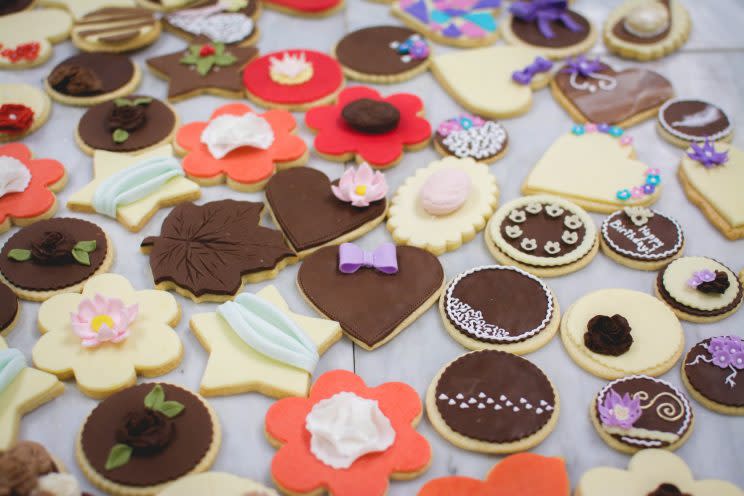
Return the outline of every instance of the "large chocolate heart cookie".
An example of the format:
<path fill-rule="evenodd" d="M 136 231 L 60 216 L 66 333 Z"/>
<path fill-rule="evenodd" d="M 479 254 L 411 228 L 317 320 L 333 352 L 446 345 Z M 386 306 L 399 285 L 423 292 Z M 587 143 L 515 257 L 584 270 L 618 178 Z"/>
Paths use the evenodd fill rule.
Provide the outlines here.
<path fill-rule="evenodd" d="M 354 239 L 369 231 L 384 219 L 387 208 L 387 199 L 371 202 L 367 207 L 357 207 L 336 198 L 332 192 L 330 179 L 319 170 L 305 167 L 287 169 L 279 172 L 270 179 L 266 187 L 266 199 L 275 222 L 284 233 L 288 241 L 301 258 L 318 248 L 327 244 L 336 244 Z"/>
<path fill-rule="evenodd" d="M 298 272 L 297 280 L 299 288 L 309 302 L 322 314 L 340 323 L 344 332 L 356 343 L 369 350 L 379 347 L 394 337 L 436 301 L 444 285 L 444 271 L 437 257 L 420 248 L 405 246 L 397 246 L 398 273 L 384 274 L 368 267 L 363 267 L 351 274 L 342 273 L 338 267 L 338 248 L 333 246 L 319 249 L 304 260 Z"/>

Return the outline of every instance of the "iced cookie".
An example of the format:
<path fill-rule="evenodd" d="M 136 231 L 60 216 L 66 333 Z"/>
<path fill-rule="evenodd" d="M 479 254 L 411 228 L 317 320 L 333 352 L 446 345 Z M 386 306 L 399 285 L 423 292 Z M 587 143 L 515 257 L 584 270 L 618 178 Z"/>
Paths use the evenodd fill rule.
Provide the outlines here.
<path fill-rule="evenodd" d="M 550 434 L 557 424 L 560 403 L 556 388 L 540 369 L 528 360 L 507 352 L 492 350 L 482 350 L 468 353 L 457 358 L 442 368 L 433 380 L 427 391 L 426 398 L 427 415 L 435 430 L 449 442 L 460 448 L 483 453 L 501 454 L 525 451 L 539 444 Z"/>
<path fill-rule="evenodd" d="M 51 101 L 47 95 L 35 87 L 24 83 L 0 83 L 0 142 L 18 140 L 32 133 L 38 129 L 48 120 L 51 109 Z"/>
<path fill-rule="evenodd" d="M 44 302 L 39 309 L 38 325 L 42 335 L 33 347 L 32 356 L 35 366 L 64 380 L 74 378 L 83 393 L 94 398 L 103 398 L 136 383 L 137 376 L 153 377 L 166 374 L 178 366 L 184 353 L 181 341 L 173 328 L 181 318 L 180 307 L 173 296 L 163 291 L 153 290 L 135 291 L 128 279 L 116 274 L 103 274 L 92 278 L 85 284 L 81 294 L 71 293 L 57 295 Z"/>
<path fill-rule="evenodd" d="M 566 200 L 551 195 L 539 195 L 519 198 L 500 207 L 488 222 L 484 236 L 489 251 L 502 264 L 515 266 L 541 277 L 551 277 L 563 275 L 579 270 L 591 262 L 599 249 L 597 229 L 588 214 L 580 207 Z"/>
<path fill-rule="evenodd" d="M 556 297 L 544 282 L 532 275 L 514 267 L 493 265 L 475 268 L 459 274 L 448 284 L 439 301 L 439 311 L 446 330 L 457 342 L 471 350 L 494 349 L 522 355 L 534 351 L 548 343 L 558 330 L 560 322 L 560 311 Z"/>
<path fill-rule="evenodd" d="M 64 392 L 64 385 L 53 375 L 27 366 L 26 359 L 21 351 L 14 348 L 8 348 L 4 340 L 0 336 L 0 461 L 6 455 L 1 452 L 12 448 L 19 432 L 21 417 L 25 414 L 52 400 Z M 0 476 L 4 475 L 0 469 Z"/>
<path fill-rule="evenodd" d="M 157 210 L 180 203 L 200 198 L 200 189 L 198 185 L 185 177 L 180 164 L 173 156 L 171 145 L 164 145 L 139 155 L 133 155 L 97 150 L 93 156 L 94 179 L 83 188 L 69 197 L 67 205 L 70 210 L 100 214 L 115 219 L 132 232 L 140 231 Z"/>
<path fill-rule="evenodd" d="M 384 176 L 380 171 L 374 172 L 367 163 L 355 167 L 348 167 L 340 179 L 332 181 L 321 171 L 307 167 L 295 168 L 280 172 L 270 179 L 266 189 L 266 202 L 273 221 L 282 231 L 289 245 L 303 258 L 319 248 L 353 240 L 367 233 L 384 220 L 388 205 L 386 197 L 388 187 Z"/>
<path fill-rule="evenodd" d="M 444 44 L 461 47 L 470 47 L 490 45 L 499 38 L 498 23 L 498 16 L 501 5 L 501 0 L 467 0 L 463 2 L 438 1 L 433 0 L 397 0 L 392 7 L 392 13 L 398 17 L 408 26 L 420 32 L 434 41 Z"/>
<path fill-rule="evenodd" d="M 560 457 L 547 457 L 531 453 L 519 453 L 507 457 L 492 467 L 484 481 L 462 476 L 448 476 L 431 480 L 422 487 L 416 496 L 452 496 L 456 495 L 485 496 L 570 496 L 570 484 L 565 463 Z M 539 477 L 534 476 L 539 473 Z"/>
<path fill-rule="evenodd" d="M 741 283 L 732 270 L 715 260 L 705 257 L 690 256 L 677 259 L 658 273 L 655 286 L 655 294 L 674 311 L 680 319 L 700 323 L 709 323 L 721 320 L 735 313 L 741 305 L 744 291 Z"/>
<path fill-rule="evenodd" d="M 16 295 L 6 284 L 0 283 L 0 336 L 7 335 L 13 328 L 17 322 L 20 315 L 20 306 Z"/>
<path fill-rule="evenodd" d="M 199 0 L 185 9 L 178 10 L 163 17 L 163 24 L 167 30 L 190 41 L 198 37 L 214 42 L 230 45 L 252 45 L 259 39 L 259 29 L 256 22 L 261 12 L 261 7 L 258 0 Z"/>
<path fill-rule="evenodd" d="M 174 208 L 165 219 L 159 236 L 151 236 L 144 239 L 141 245 L 142 251 L 148 255 L 154 281 L 157 289 L 172 290 L 197 302 L 212 301 L 224 301 L 233 298 L 247 282 L 258 282 L 275 277 L 282 268 L 296 260 L 295 254 L 285 243 L 280 232 L 259 225 L 264 205 L 256 202 L 238 201 L 228 199 L 197 205 L 185 203 Z"/>
<path fill-rule="evenodd" d="M 125 55 L 102 53 L 81 53 L 70 57 L 58 64 L 51 72 L 44 81 L 45 89 L 55 101 L 63 104 L 77 106 L 92 106 L 113 99 L 131 94 L 139 85 L 141 78 L 141 72 L 138 66 Z"/>
<path fill-rule="evenodd" d="M 515 117 L 525 113 L 531 108 L 533 92 L 544 87 L 551 81 L 553 63 L 540 56 L 540 51 L 531 48 L 519 46 L 496 46 L 492 47 L 447 53 L 433 58 L 431 70 L 447 93 L 464 108 L 473 114 L 494 119 Z"/>
<path fill-rule="evenodd" d="M 660 448 L 673 451 L 686 442 L 693 430 L 694 416 L 686 396 L 671 384 L 665 381 L 644 375 L 634 375 L 618 379 L 605 386 L 591 403 L 590 410 L 590 419 L 600 437 L 612 448 L 625 453 L 631 454 L 646 448 Z"/>
<path fill-rule="evenodd" d="M 632 68 L 618 71 L 598 59 L 588 59 L 582 55 L 567 61 L 557 72 L 551 83 L 551 92 L 559 104 L 565 108 L 573 120 L 578 123 L 600 123 L 624 127 L 630 127 L 655 116 L 663 103 L 674 96 L 674 90 L 670 82 L 658 73 L 646 69 Z"/>
<path fill-rule="evenodd" d="M 55 193 L 60 191 L 67 183 L 67 174 L 63 165 L 54 159 L 33 159 L 31 151 L 26 145 L 19 143 L 0 145 L 0 233 L 7 231 L 12 225 L 26 226 L 51 217 L 56 213 L 58 206 Z"/>
<path fill-rule="evenodd" d="M 576 301 L 565 311 L 561 323 L 561 336 L 566 352 L 579 366 L 595 376 L 607 379 L 617 379 L 628 375 L 641 374 L 657 377 L 674 366 L 684 350 L 684 332 L 676 316 L 655 298 L 644 293 L 623 289 L 603 289 L 587 294 Z"/>
<path fill-rule="evenodd" d="M 89 13 L 76 20 L 72 30 L 71 36 L 73 43 L 81 50 L 88 52 L 104 52 L 119 53 L 133 51 L 150 45 L 158 39 L 162 30 L 161 23 L 151 11 L 142 8 L 124 7 L 105 7 Z"/>
<path fill-rule="evenodd" d="M 496 178 L 490 174 L 487 167 L 469 158 L 447 157 L 420 168 L 400 186 L 392 200 L 387 227 L 397 244 L 404 244 L 425 249 L 436 255 L 459 248 L 462 244 L 472 239 L 483 229 L 498 203 L 499 193 Z"/>
<path fill-rule="evenodd" d="M 656 202 L 662 190 L 660 170 L 637 160 L 632 137 L 626 134 L 621 127 L 602 124 L 574 125 L 571 132 L 558 138 L 535 165 L 522 186 L 522 193 L 527 194 L 548 193 L 566 198 L 589 210 L 608 214 L 626 206 L 648 206 Z M 596 163 L 603 163 L 602 174 L 596 174 Z"/>
<path fill-rule="evenodd" d="M 381 25 L 356 30 L 346 35 L 338 42 L 333 50 L 333 54 L 342 66 L 346 76 L 352 79 L 373 83 L 392 83 L 401 82 L 412 78 L 428 70 L 430 59 L 430 48 L 426 39 L 407 27 Z"/>
<path fill-rule="evenodd" d="M 733 135 L 733 130 L 731 122 L 727 114 L 720 107 L 708 102 L 694 99 L 674 98 L 666 102 L 659 110 L 657 116 L 657 129 L 662 137 L 671 143 L 682 148 L 688 148 L 691 143 L 703 144 L 706 140 L 730 142 Z"/>
<path fill-rule="evenodd" d="M 33 9 L 36 6 L 37 0 L 10 0 L 0 5 L 0 16 L 6 16 L 14 13 Z"/>
<path fill-rule="evenodd" d="M 103 102 L 88 109 L 78 123 L 75 138 L 77 143 L 86 154 L 93 155 L 96 150 L 138 154 L 168 144 L 173 140 L 178 124 L 178 118 L 174 108 L 169 104 L 148 96 L 134 95 Z"/>
<path fill-rule="evenodd" d="M 686 42 L 692 27 L 689 13 L 679 0 L 626 0 L 611 13 L 604 25 L 604 41 L 609 50 L 623 57 L 645 61 L 661 58 L 677 50 Z"/>
<path fill-rule="evenodd" d="M 176 482 L 167 485 L 157 496 L 203 496 L 207 494 L 218 494 L 222 496 L 280 496 L 276 491 L 254 481 L 223 472 L 207 472 L 179 478 Z"/>
<path fill-rule="evenodd" d="M 8 239 L 0 252 L 0 280 L 4 282 L 22 299 L 33 301 L 43 301 L 61 293 L 76 293 L 81 291 L 86 281 L 90 278 L 108 271 L 113 263 L 114 251 L 110 239 L 99 226 L 83 220 L 74 218 L 54 218 L 39 222 L 21 229 Z"/>
<path fill-rule="evenodd" d="M 231 188 L 240 191 L 257 191 L 263 188 L 276 171 L 305 164 L 309 155 L 306 144 L 296 133 L 296 122 L 292 114 L 283 110 L 270 110 L 260 115 L 243 103 L 232 103 L 215 109 L 207 122 L 190 122 L 179 129 L 175 139 L 176 151 L 181 155 L 185 155 L 182 166 L 189 178 L 204 186 L 226 183 Z"/>
<path fill-rule="evenodd" d="M 332 246 L 320 248 L 305 259 L 297 273 L 297 284 L 302 294 L 313 308 L 321 314 L 340 323 L 345 334 L 358 345 L 367 350 L 378 348 L 392 339 L 436 302 L 444 285 L 444 272 L 439 260 L 427 251 L 415 247 L 403 246 L 397 247 L 391 243 L 383 243 L 370 252 L 350 243 L 344 243 L 340 247 Z"/>
<path fill-rule="evenodd" d="M 285 494 L 309 496 L 326 492 L 331 495 L 380 496 L 387 494 L 390 479 L 412 479 L 423 473 L 429 466 L 432 455 L 431 447 L 425 438 L 414 429 L 422 415 L 422 404 L 417 392 L 406 384 L 398 382 L 385 383 L 376 387 L 368 387 L 359 376 L 345 370 L 333 370 L 322 375 L 312 387 L 308 398 L 285 398 L 274 403 L 267 412 L 265 422 L 265 433 L 271 444 L 278 448 L 271 465 L 271 475 L 278 488 Z"/>
<path fill-rule="evenodd" d="M 502 123 L 465 113 L 446 120 L 439 124 L 433 136 L 434 149 L 444 156 L 454 156 L 460 158 L 471 158 L 483 163 L 492 163 L 504 157 L 508 147 L 508 135 Z"/>
<path fill-rule="evenodd" d="M 509 8 L 509 14 L 502 24 L 502 36 L 508 44 L 535 47 L 548 57 L 555 59 L 560 59 L 576 55 L 591 50 L 597 38 L 597 31 L 587 18 L 568 7 L 569 2 L 564 0 L 530 0 L 513 2 Z"/>
<path fill-rule="evenodd" d="M 681 256 L 685 245 L 684 233 L 679 223 L 673 218 L 654 210 L 643 207 L 627 207 L 622 210 L 616 211 L 605 219 L 601 226 L 601 235 L 600 239 L 602 251 L 611 259 L 630 268 L 655 271 L 662 268 L 673 260 Z"/>
<path fill-rule="evenodd" d="M 146 63 L 155 75 L 168 81 L 168 101 L 175 102 L 203 94 L 209 94 L 229 98 L 239 98 L 243 94 L 242 75 L 245 65 L 258 54 L 258 49 L 251 47 L 227 46 L 220 42 L 196 42 L 184 50 L 147 59 Z"/>
<path fill-rule="evenodd" d="M 247 65 L 243 73 L 243 83 L 247 97 L 255 103 L 264 107 L 282 109 L 292 111 L 305 111 L 313 107 L 330 103 L 335 100 L 344 85 L 344 76 L 341 66 L 333 57 L 318 51 L 298 49 L 291 49 L 267 54 L 257 58 Z"/>
<path fill-rule="evenodd" d="M 264 6 L 271 9 L 287 14 L 294 15 L 301 17 L 323 17 L 332 15 L 344 8 L 345 0 L 264 0 Z"/>
<path fill-rule="evenodd" d="M 744 374 L 744 339 L 733 335 L 709 338 L 697 343 L 687 354 L 682 363 L 682 376 L 683 382 L 693 398 L 707 408 L 728 415 L 744 415 L 744 380 L 738 374 Z"/>
<path fill-rule="evenodd" d="M 217 307 L 216 313 L 199 313 L 191 317 L 190 326 L 192 331 L 209 354 L 207 366 L 201 381 L 200 392 L 206 396 L 232 395 L 255 391 L 274 397 L 307 396 L 309 390 L 311 377 L 317 365 L 320 355 L 341 338 L 342 332 L 339 323 L 322 318 L 310 317 L 292 312 L 283 297 L 274 286 L 268 286 L 256 293 L 242 293 L 236 298 Z"/>
<path fill-rule="evenodd" d="M 21 11 L 0 17 L 0 69 L 24 69 L 40 65 L 47 61 L 51 56 L 53 51 L 52 44 L 60 42 L 68 38 L 72 25 L 72 19 L 67 12 L 57 9 L 38 9 Z"/>
<path fill-rule="evenodd" d="M 66 10 L 71 14 L 74 19 L 79 19 L 90 13 L 102 8 L 111 7 L 120 7 L 127 8 L 136 7 L 135 0 L 41 0 L 42 5 L 51 6 Z"/>
<path fill-rule="evenodd" d="M 75 443 L 76 458 L 85 476 L 99 489 L 115 496 L 154 496 L 166 488 L 168 484 L 182 477 L 203 472 L 209 469 L 214 462 L 221 444 L 222 432 L 216 413 L 206 400 L 195 394 L 178 386 L 166 383 L 143 383 L 120 391 L 101 401 L 88 416 L 77 435 Z"/>
<path fill-rule="evenodd" d="M 385 168 L 397 164 L 402 158 L 404 151 L 413 151 L 423 148 L 428 144 L 431 134 L 431 126 L 423 116 L 424 110 L 423 100 L 416 96 L 405 92 L 383 97 L 374 89 L 364 86 L 356 86 L 343 90 L 339 96 L 337 103 L 312 109 L 306 113 L 305 124 L 315 133 L 314 146 L 318 155 L 329 160 L 344 162 L 355 159 L 359 162 L 366 162 L 375 168 Z"/>
<path fill-rule="evenodd" d="M 576 496 L 613 496 L 644 495 L 660 496 L 664 495 L 725 496 L 744 496 L 744 491 L 733 484 L 718 480 L 703 480 L 695 481 L 691 471 L 681 457 L 662 449 L 647 449 L 636 453 L 630 460 L 627 471 L 608 467 L 599 467 L 591 469 L 582 476 L 576 488 Z"/>
<path fill-rule="evenodd" d="M 744 204 L 741 200 L 741 185 L 744 180 L 744 151 L 732 145 L 707 141 L 703 144 L 692 144 L 683 156 L 678 169 L 678 175 L 688 199 L 700 208 L 709 221 L 727 238 L 733 240 L 744 237 Z"/>

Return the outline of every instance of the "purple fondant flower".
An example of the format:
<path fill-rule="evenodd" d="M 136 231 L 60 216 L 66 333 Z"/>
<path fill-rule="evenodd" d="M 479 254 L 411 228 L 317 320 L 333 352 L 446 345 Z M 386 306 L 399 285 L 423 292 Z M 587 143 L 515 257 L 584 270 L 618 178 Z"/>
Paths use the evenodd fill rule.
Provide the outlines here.
<path fill-rule="evenodd" d="M 688 153 L 688 157 L 700 163 L 706 168 L 711 168 L 725 164 L 728 160 L 728 151 L 717 152 L 714 143 L 707 139 L 702 146 L 694 143 L 690 144 L 693 151 Z"/>
<path fill-rule="evenodd" d="M 550 25 L 551 22 L 560 22 L 568 29 L 573 32 L 578 32 L 586 30 L 569 15 L 568 4 L 567 0 L 532 0 L 528 1 L 519 1 L 512 4 L 509 11 L 517 18 L 526 22 L 537 22 L 541 34 L 546 38 L 554 38 L 555 34 Z"/>
<path fill-rule="evenodd" d="M 627 393 L 622 396 L 614 390 L 610 388 L 602 405 L 598 405 L 598 411 L 602 424 L 607 427 L 618 427 L 622 429 L 630 429 L 640 417 L 642 413 L 640 402 L 640 398 L 633 398 Z"/>
<path fill-rule="evenodd" d="M 744 369 L 744 343 L 739 337 L 732 336 L 713 337 L 708 344 L 707 348 L 712 357 L 712 363 L 721 368 L 729 368 L 731 365 L 738 369 Z"/>
<path fill-rule="evenodd" d="M 715 280 L 715 274 L 712 270 L 704 269 L 699 271 L 694 272 L 691 278 L 687 282 L 688 286 L 692 288 L 697 288 L 701 284 L 705 282 L 710 282 Z"/>
<path fill-rule="evenodd" d="M 598 57 L 594 60 L 588 59 L 583 55 L 576 56 L 578 57 L 568 59 L 565 66 L 561 70 L 561 72 L 573 74 L 576 74 L 583 77 L 590 77 L 594 74 L 601 71 L 603 66 Z"/>

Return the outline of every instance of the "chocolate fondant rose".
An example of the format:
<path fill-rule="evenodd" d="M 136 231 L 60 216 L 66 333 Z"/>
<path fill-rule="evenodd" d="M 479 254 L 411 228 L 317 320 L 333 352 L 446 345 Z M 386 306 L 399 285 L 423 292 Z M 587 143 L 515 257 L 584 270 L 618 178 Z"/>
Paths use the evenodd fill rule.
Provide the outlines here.
<path fill-rule="evenodd" d="M 146 107 L 141 105 L 126 105 L 124 106 L 114 106 L 108 116 L 106 121 L 108 128 L 112 131 L 118 129 L 122 129 L 129 132 L 139 129 L 146 122 Z"/>
<path fill-rule="evenodd" d="M 116 430 L 116 438 L 117 442 L 127 445 L 137 454 L 146 454 L 158 452 L 168 445 L 174 435 L 174 424 L 163 413 L 150 409 L 144 409 L 130 412 L 123 418 L 122 425 Z"/>
<path fill-rule="evenodd" d="M 647 495 L 650 496 L 692 496 L 686 493 L 682 493 L 678 487 L 673 484 L 667 483 L 662 483 L 657 489 Z"/>
<path fill-rule="evenodd" d="M 9 496 L 30 494 L 35 488 L 37 484 L 37 477 L 33 470 L 20 459 L 10 456 L 5 455 L 0 458 L 0 495 L 5 496 Z"/>
<path fill-rule="evenodd" d="M 103 89 L 103 85 L 101 80 L 95 72 L 89 68 L 75 65 L 60 65 L 54 69 L 48 78 L 49 85 L 56 90 L 69 95 L 91 95 L 100 93 Z"/>
<path fill-rule="evenodd" d="M 72 261 L 72 251 L 76 243 L 68 234 L 58 231 L 53 231 L 49 232 L 45 232 L 42 237 L 31 242 L 31 254 L 34 260 L 42 264 L 49 264 L 49 265 L 66 263 Z"/>
<path fill-rule="evenodd" d="M 725 271 L 715 271 L 715 276 L 713 280 L 709 281 L 703 281 L 697 286 L 697 290 L 709 294 L 713 293 L 718 294 L 724 294 L 731 284 Z"/>
<path fill-rule="evenodd" d="M 587 331 L 584 335 L 584 344 L 593 352 L 604 355 L 619 356 L 628 351 L 633 342 L 633 338 L 631 334 L 631 328 L 626 319 L 620 315 L 615 314 L 611 317 L 602 315 L 597 315 L 590 320 L 587 325 Z"/>
<path fill-rule="evenodd" d="M 400 113 L 394 105 L 383 101 L 365 98 L 362 98 L 351 102 L 344 106 L 341 113 L 342 117 L 347 124 L 357 131 L 368 134 L 381 134 L 391 131 L 396 128 L 400 120 Z"/>

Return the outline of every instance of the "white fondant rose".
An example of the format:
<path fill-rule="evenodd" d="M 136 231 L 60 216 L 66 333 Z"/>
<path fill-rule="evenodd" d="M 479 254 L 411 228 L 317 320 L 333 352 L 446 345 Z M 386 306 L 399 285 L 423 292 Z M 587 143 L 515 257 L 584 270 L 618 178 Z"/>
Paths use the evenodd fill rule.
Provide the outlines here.
<path fill-rule="evenodd" d="M 215 159 L 222 159 L 230 152 L 240 147 L 249 146 L 265 150 L 269 148 L 274 141 L 274 134 L 270 124 L 262 117 L 253 113 L 247 113 L 241 116 L 233 115 L 222 115 L 210 121 L 201 134 L 201 142 L 207 145 L 209 151 Z"/>
<path fill-rule="evenodd" d="M 0 198 L 10 193 L 22 192 L 26 190 L 31 180 L 31 174 L 27 167 L 20 161 L 13 157 L 7 156 L 0 156 Z"/>

